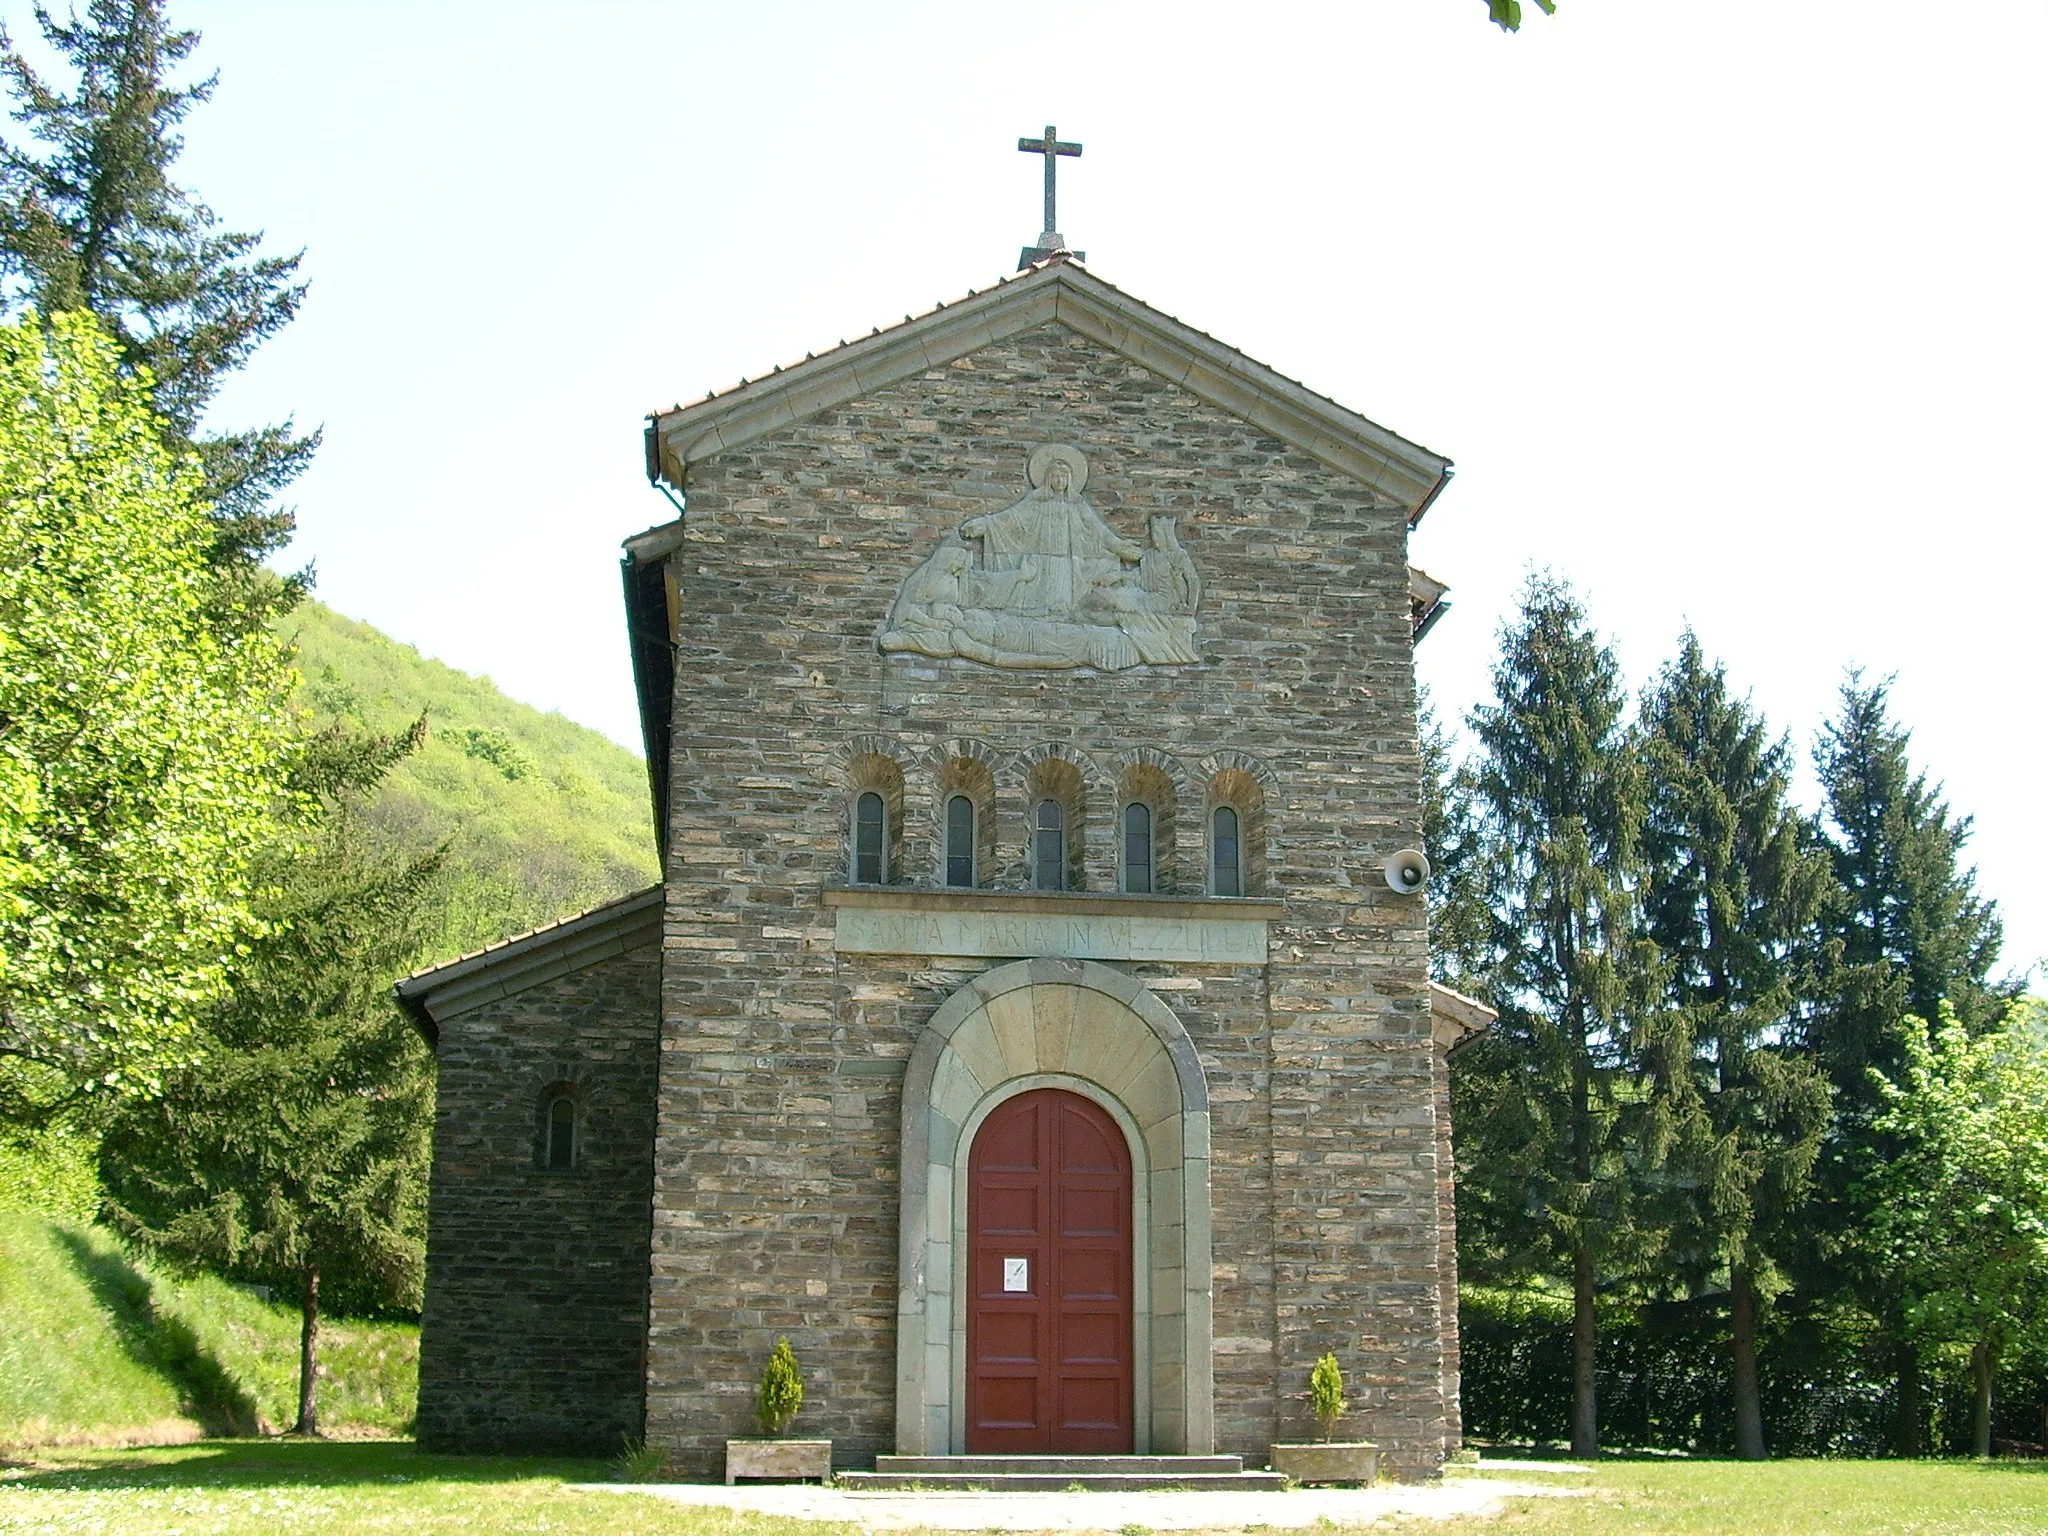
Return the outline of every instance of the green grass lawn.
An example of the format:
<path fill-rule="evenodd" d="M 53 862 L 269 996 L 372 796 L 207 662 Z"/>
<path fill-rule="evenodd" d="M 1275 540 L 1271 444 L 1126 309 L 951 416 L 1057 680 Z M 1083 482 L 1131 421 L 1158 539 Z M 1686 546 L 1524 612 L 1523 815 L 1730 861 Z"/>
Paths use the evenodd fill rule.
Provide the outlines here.
<path fill-rule="evenodd" d="M 141 1450 L 45 1450 L 0 1470 L 0 1532 L 153 1532 L 239 1536 L 334 1532 L 555 1533 L 560 1536 L 843 1536 L 852 1529 L 665 1504 L 651 1497 L 577 1490 L 570 1484 L 607 1479 L 607 1466 L 590 1461 L 424 1456 L 405 1441 L 320 1442 L 240 1440 Z M 1760 1465 L 1664 1459 L 1605 1461 L 1588 1475 L 1505 1473 L 1508 1477 L 1586 1490 L 1580 1498 L 1517 1499 L 1499 1518 L 1445 1523 L 1412 1520 L 1373 1528 L 1470 1536 L 1477 1531 L 1605 1536 L 1609 1533 L 1732 1533 L 1737 1536 L 1983 1536 L 2048 1532 L 2048 1464 L 1791 1462 Z"/>
<path fill-rule="evenodd" d="M 361 1532 L 536 1533 L 564 1536 L 824 1536 L 845 1528 L 686 1508 L 648 1497 L 574 1490 L 571 1482 L 608 1480 L 604 1463 L 564 1460 L 424 1456 L 406 1442 L 220 1441 L 151 1450 L 45 1451 L 0 1473 L 0 1532 L 184 1533 L 188 1536 L 281 1536 L 285 1533 Z"/>
<path fill-rule="evenodd" d="M 138 1260 L 106 1232 L 24 1212 L 0 1212 L 0 1444 L 160 1442 L 290 1425 L 296 1413 L 299 1320 L 296 1309 L 268 1302 L 211 1276 L 182 1277 Z M 320 1404 L 323 1425 L 361 1432 L 400 1433 L 410 1429 L 416 1395 L 417 1329 L 401 1324 L 336 1320 L 323 1326 Z"/>
<path fill-rule="evenodd" d="M 1584 1497 L 1515 1500 L 1500 1518 L 1442 1523 L 1411 1522 L 1402 1529 L 1463 1533 L 1498 1532 L 1521 1536 L 1607 1536 L 1612 1533 L 1688 1536 L 2003 1536 L 2048 1532 L 2048 1462 L 1930 1462 L 1786 1461 L 1761 1464 L 1660 1458 L 1603 1460 L 1586 1474 L 1529 1474 L 1507 1469 L 1498 1477 L 1585 1490 Z M 1491 1478 L 1497 1474 L 1459 1472 L 1453 1476 Z"/>

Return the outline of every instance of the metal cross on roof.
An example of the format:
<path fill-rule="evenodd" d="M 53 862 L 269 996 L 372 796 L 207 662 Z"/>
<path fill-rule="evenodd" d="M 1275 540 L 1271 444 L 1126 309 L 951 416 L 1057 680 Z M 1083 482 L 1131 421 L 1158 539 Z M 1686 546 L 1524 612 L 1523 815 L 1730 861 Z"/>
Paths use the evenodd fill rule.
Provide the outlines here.
<path fill-rule="evenodd" d="M 1019 270 L 1066 248 L 1064 236 L 1057 231 L 1056 204 L 1056 159 L 1062 156 L 1079 157 L 1084 149 L 1081 144 L 1058 141 L 1056 127 L 1047 125 L 1042 139 L 1020 138 L 1017 147 L 1022 152 L 1042 154 L 1044 158 L 1044 228 L 1035 246 L 1025 248 L 1020 255 Z M 1085 253 L 1076 251 L 1069 254 L 1085 259 Z"/>

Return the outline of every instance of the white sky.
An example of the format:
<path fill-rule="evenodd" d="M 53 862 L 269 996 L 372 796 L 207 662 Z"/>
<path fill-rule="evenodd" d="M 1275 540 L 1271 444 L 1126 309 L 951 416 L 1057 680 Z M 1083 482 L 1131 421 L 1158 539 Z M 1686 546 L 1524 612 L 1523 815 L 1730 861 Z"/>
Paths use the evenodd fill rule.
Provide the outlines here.
<path fill-rule="evenodd" d="M 2048 818 L 2039 813 L 2043 655 L 2043 178 L 2048 10 L 2037 1 L 1571 0 L 1510 38 L 1486 23 L 1482 0 L 1354 0 L 1341 4 L 570 4 L 173 0 L 223 83 L 192 124 L 183 173 L 231 223 L 307 249 L 313 289 L 302 318 L 224 396 L 220 419 L 324 423 L 327 445 L 299 489 L 297 560 L 314 561 L 327 603 L 637 747 L 615 567 L 620 539 L 672 515 L 641 477 L 641 415 L 990 282 L 1039 228 L 1039 163 L 1013 146 L 1051 121 L 1087 152 L 1061 164 L 1061 227 L 1107 280 L 1458 461 L 1459 474 L 1417 535 L 1416 560 L 1453 584 L 1454 608 L 1419 653 L 1441 708 L 1454 717 L 1485 694 L 1495 626 L 1532 565 L 1569 576 L 1639 682 L 1689 621 L 1804 756 L 1848 664 L 1891 674 L 1917 757 L 1977 821 L 1973 857 L 2008 917 L 2010 961 L 2048 955 Z M 23 3 L 0 0 L 16 35 L 32 30 Z"/>

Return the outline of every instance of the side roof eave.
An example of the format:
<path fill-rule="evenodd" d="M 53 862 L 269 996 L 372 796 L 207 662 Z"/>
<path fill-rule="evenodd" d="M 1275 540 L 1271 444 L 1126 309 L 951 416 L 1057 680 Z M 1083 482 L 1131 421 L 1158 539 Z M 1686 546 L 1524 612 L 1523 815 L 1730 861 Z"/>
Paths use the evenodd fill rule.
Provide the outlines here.
<path fill-rule="evenodd" d="M 394 985 L 396 1000 L 431 1045 L 438 1045 L 439 1025 L 450 1017 L 660 940 L 663 887 L 656 885 L 445 963 L 413 973 Z"/>
<path fill-rule="evenodd" d="M 1489 1005 L 1433 981 L 1429 985 L 1433 1035 L 1437 1044 L 1449 1051 L 1454 1051 L 1488 1029 L 1498 1018 L 1498 1012 Z"/>
<path fill-rule="evenodd" d="M 1068 258 L 1043 263 L 997 286 L 713 396 L 654 416 L 651 463 L 673 487 L 686 490 L 689 466 L 1055 320 L 1397 501 L 1415 522 L 1448 480 L 1452 463 L 1117 289 Z"/>

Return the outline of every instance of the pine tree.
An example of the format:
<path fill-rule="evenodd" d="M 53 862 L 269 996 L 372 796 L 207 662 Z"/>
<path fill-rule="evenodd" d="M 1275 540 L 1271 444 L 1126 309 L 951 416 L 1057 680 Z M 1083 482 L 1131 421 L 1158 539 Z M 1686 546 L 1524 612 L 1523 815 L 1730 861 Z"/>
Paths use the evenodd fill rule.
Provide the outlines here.
<path fill-rule="evenodd" d="M 1765 1455 L 1756 1352 L 1759 1296 L 1778 1282 L 1775 1250 L 1810 1198 L 1810 1178 L 1830 1112 L 1830 1084 L 1799 1038 L 1804 1001 L 1810 994 L 1814 932 L 1832 877 L 1787 798 L 1790 751 L 1742 701 L 1730 697 L 1722 668 L 1708 664 L 1690 631 L 1646 699 L 1643 724 L 1648 788 L 1644 843 L 1644 901 L 1647 927 L 1664 964 L 1666 998 L 1693 1044 L 1691 1082 L 1682 1099 L 1681 1160 L 1693 1180 L 1683 1223 L 1697 1262 L 1727 1267 L 1732 1335 L 1732 1379 L 1738 1454 L 1756 1460 Z"/>
<path fill-rule="evenodd" d="M 1629 1262 L 1644 1238 L 1637 1221 L 1636 1175 L 1664 1155 L 1658 1105 L 1646 1085 L 1672 1046 L 1660 1039 L 1649 1002 L 1655 983 L 1654 952 L 1639 938 L 1634 880 L 1638 869 L 1643 782 L 1615 657 L 1589 631 L 1581 605 L 1565 585 L 1548 577 L 1531 579 L 1515 622 L 1505 630 L 1494 681 L 1497 700 L 1471 716 L 1482 754 L 1476 775 L 1490 918 L 1484 993 L 1501 1012 L 1494 1031 L 1459 1054 L 1460 1178 L 1478 1229 L 1506 1263 L 1568 1272 L 1574 1295 L 1574 1403 L 1570 1438 L 1576 1455 L 1598 1451 L 1596 1286 L 1601 1272 Z"/>
<path fill-rule="evenodd" d="M 417 1307 L 423 1278 L 425 1189 L 432 1097 L 432 1058 L 391 999 L 388 979 L 411 965 L 435 921 L 442 853 L 397 857 L 377 850 L 358 817 L 360 802 L 390 765 L 422 739 L 424 723 L 398 739 L 350 737 L 332 730 L 319 740 L 311 786 L 326 798 L 329 819 L 311 852 L 277 852 L 270 934 L 254 946 L 234 993 L 206 1028 L 198 1062 L 167 1081 L 162 1097 L 128 1106 L 114 1119 L 101 1145 L 101 1172 L 110 1218 L 134 1239 L 158 1251 L 295 1293 L 302 1313 L 298 1433 L 317 1434 L 318 1341 L 323 1306 L 336 1303 L 367 1309 Z"/>
<path fill-rule="evenodd" d="M 1932 1022 L 1947 1008 L 1969 1033 L 1996 1027 L 2019 984 L 1992 981 L 2003 931 L 1994 903 L 1976 894 L 1975 872 L 1960 863 L 1972 827 L 1968 817 L 1952 817 L 1938 787 L 1910 765 L 1910 734 L 1890 720 L 1888 680 L 1867 686 L 1853 671 L 1841 689 L 1841 709 L 1816 746 L 1815 763 L 1826 803 L 1824 844 L 1840 888 L 1825 918 L 1834 962 L 1826 1005 L 1813 1021 L 1813 1044 L 1835 1087 L 1839 1129 L 1824 1148 L 1819 1178 L 1828 1198 L 1828 1246 L 1821 1283 L 1876 1303 L 1893 1343 L 1898 1370 L 1896 1451 L 1902 1455 L 1922 1454 L 1925 1418 L 1918 1352 L 1910 1336 L 1903 1279 L 1860 1238 L 1870 1229 L 1870 1213 L 1859 1191 L 1871 1166 L 1887 1161 L 1897 1152 L 1888 1134 L 1872 1125 L 1883 1106 L 1877 1077 L 1899 1082 L 1908 1060 L 1909 1019 Z"/>
<path fill-rule="evenodd" d="M 213 212 L 171 178 L 184 118 L 213 94 L 214 76 L 179 89 L 168 78 L 195 51 L 200 35 L 170 27 L 160 0 L 92 0 L 83 17 L 60 21 L 39 5 L 34 13 L 44 38 L 78 76 L 69 93 L 45 81 L 0 31 L 0 61 L 29 141 L 0 142 L 0 268 L 8 297 L 48 317 L 72 309 L 90 310 L 115 337 L 127 370 L 147 370 L 171 448 L 197 452 L 216 523 L 215 564 L 242 569 L 287 541 L 294 523 L 271 499 L 307 466 L 319 435 L 296 436 L 290 421 L 222 435 L 202 435 L 200 420 L 223 379 L 295 315 L 306 289 L 297 277 L 301 255 L 261 256 L 262 234 L 221 230 Z M 288 602 L 297 588 L 273 588 L 277 601 Z"/>

